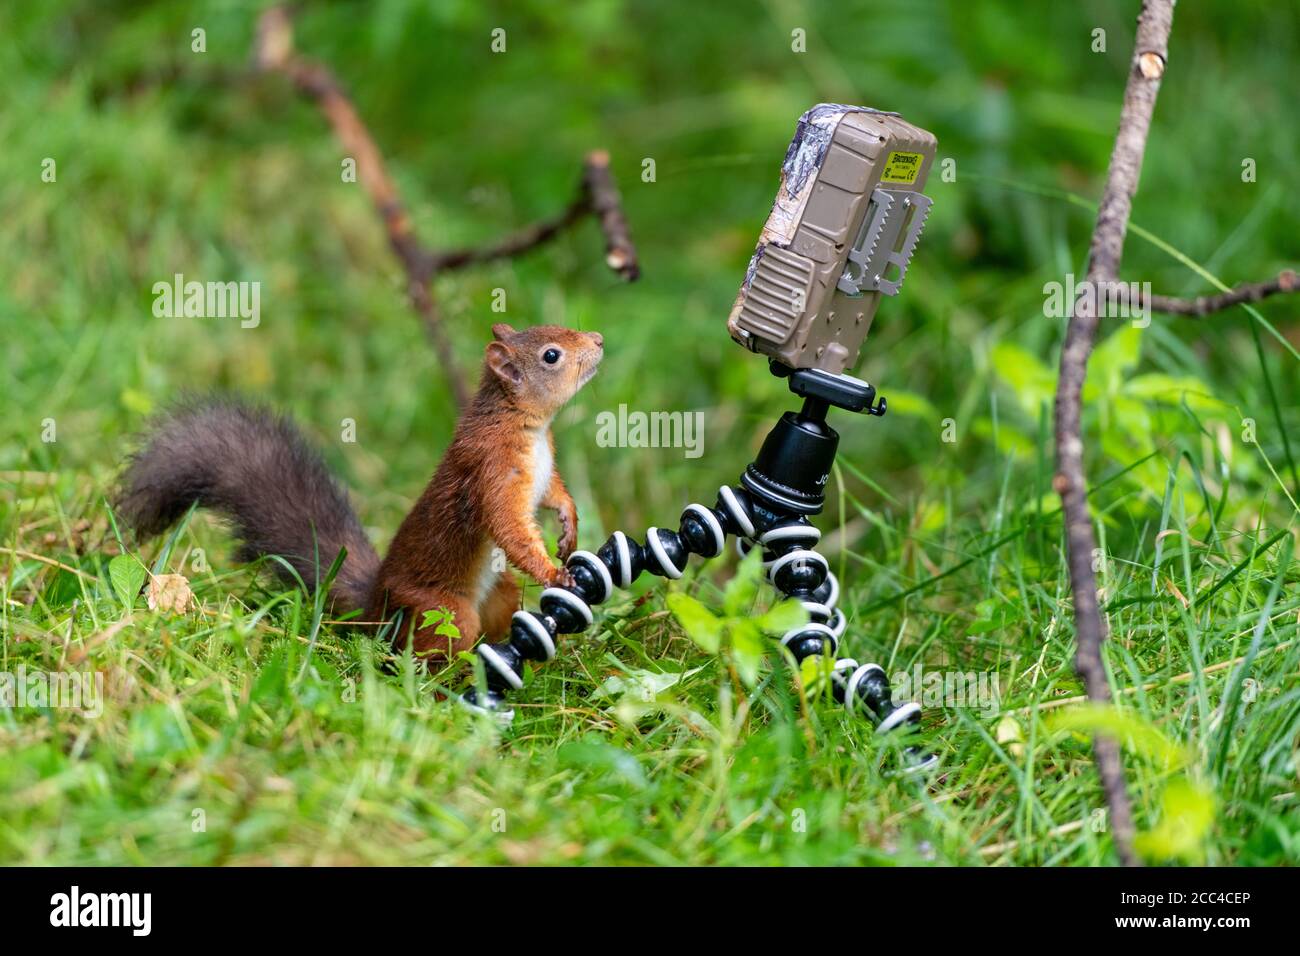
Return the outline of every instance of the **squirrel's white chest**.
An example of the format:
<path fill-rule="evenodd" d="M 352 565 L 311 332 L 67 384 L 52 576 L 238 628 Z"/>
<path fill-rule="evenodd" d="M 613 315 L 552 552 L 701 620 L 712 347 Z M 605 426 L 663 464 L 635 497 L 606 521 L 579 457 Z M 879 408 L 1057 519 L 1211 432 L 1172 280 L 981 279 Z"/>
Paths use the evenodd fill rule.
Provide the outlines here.
<path fill-rule="evenodd" d="M 539 506 L 549 487 L 553 469 L 553 458 L 547 429 L 540 428 L 533 431 L 530 437 L 527 468 L 531 485 L 531 505 L 534 510 Z"/>
<path fill-rule="evenodd" d="M 538 508 L 548 489 L 553 471 L 553 458 L 547 430 L 543 428 L 532 431 L 530 435 L 522 470 L 524 480 L 530 483 L 530 504 L 533 511 Z M 503 556 L 498 556 L 499 547 L 490 539 L 479 559 L 478 570 L 475 576 L 474 603 L 480 607 L 497 582 L 500 574 L 504 569 Z"/>

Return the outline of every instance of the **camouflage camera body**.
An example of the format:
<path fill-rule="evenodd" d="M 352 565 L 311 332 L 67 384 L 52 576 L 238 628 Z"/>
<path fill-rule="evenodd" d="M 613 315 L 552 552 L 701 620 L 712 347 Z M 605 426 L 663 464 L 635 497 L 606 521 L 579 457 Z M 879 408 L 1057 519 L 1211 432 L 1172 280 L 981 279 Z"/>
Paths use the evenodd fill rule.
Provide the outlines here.
<path fill-rule="evenodd" d="M 897 295 L 930 207 L 930 200 L 922 191 L 937 149 L 936 137 L 891 113 L 835 104 L 819 104 L 803 114 L 782 166 L 780 188 L 728 320 L 729 333 L 737 342 L 795 369 L 815 368 L 838 376 L 855 365 L 882 295 Z"/>

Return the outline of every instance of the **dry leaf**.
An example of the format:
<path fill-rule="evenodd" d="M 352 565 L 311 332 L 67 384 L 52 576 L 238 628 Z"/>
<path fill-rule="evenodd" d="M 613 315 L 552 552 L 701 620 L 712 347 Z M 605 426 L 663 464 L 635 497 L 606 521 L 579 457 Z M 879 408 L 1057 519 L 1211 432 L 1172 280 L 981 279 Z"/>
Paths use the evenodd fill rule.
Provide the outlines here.
<path fill-rule="evenodd" d="M 186 578 L 179 574 L 152 575 L 146 589 L 147 605 L 152 610 L 159 610 L 182 614 L 190 610 L 194 603 L 193 594 Z"/>

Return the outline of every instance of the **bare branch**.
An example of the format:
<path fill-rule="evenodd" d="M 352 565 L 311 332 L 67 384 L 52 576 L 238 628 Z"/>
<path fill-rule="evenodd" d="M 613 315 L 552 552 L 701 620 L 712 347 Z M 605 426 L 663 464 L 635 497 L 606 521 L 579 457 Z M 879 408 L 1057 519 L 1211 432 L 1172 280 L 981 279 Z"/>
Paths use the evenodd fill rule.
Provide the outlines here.
<path fill-rule="evenodd" d="M 1071 311 L 1061 355 L 1055 410 L 1057 470 L 1053 486 L 1062 498 L 1077 640 L 1076 666 L 1091 701 L 1107 703 L 1112 697 L 1100 648 L 1107 632 L 1099 607 L 1093 563 L 1095 540 L 1088 504 L 1081 431 L 1081 400 L 1086 371 L 1099 323 L 1096 298 L 1082 294 Z M 1144 0 L 1137 24 L 1135 48 L 1124 96 L 1117 135 L 1090 245 L 1085 288 L 1095 288 L 1118 277 L 1123 246 L 1161 77 L 1167 61 L 1174 0 Z M 1138 865 L 1133 846 L 1135 830 L 1124 778 L 1122 758 L 1115 739 L 1099 735 L 1094 740 L 1094 753 L 1109 808 L 1114 845 L 1123 865 Z"/>
<path fill-rule="evenodd" d="M 278 72 L 288 77 L 301 93 L 313 99 L 324 113 L 346 155 L 355 160 L 359 178 L 382 221 L 391 247 L 406 272 L 409 295 L 444 368 L 457 403 L 462 408 L 468 400 L 468 393 L 431 286 L 440 272 L 523 254 L 547 242 L 586 215 L 597 217 L 606 238 L 606 263 L 628 281 L 636 279 L 639 270 L 618 193 L 608 169 L 608 153 L 593 152 L 586 158 L 578 195 L 560 216 L 525 227 L 490 246 L 440 252 L 430 251 L 419 242 L 386 168 L 378 146 L 331 70 L 294 52 L 291 13 L 283 5 L 266 9 L 257 23 L 254 62 L 261 72 Z"/>
<path fill-rule="evenodd" d="M 433 254 L 431 264 L 435 272 L 448 272 L 469 266 L 524 254 L 545 243 L 579 220 L 587 212 L 583 196 L 579 196 L 562 214 L 552 219 L 532 224 L 508 235 L 492 245 L 440 251 Z"/>
<path fill-rule="evenodd" d="M 609 157 L 605 151 L 594 151 L 586 157 L 578 192 L 574 199 L 561 215 L 526 227 L 489 246 L 439 252 L 433 255 L 432 264 L 435 272 L 449 271 L 473 264 L 511 257 L 527 252 L 542 244 L 587 215 L 594 215 L 597 219 L 606 238 L 606 264 L 630 282 L 640 275 L 636 252 L 630 238 L 618 191 L 609 172 Z"/>
<path fill-rule="evenodd" d="M 597 218 L 606 240 L 606 265 L 629 281 L 634 281 L 639 275 L 639 266 L 617 187 L 609 171 L 609 154 L 600 149 L 589 154 L 585 165 L 583 182 L 590 210 Z"/>
<path fill-rule="evenodd" d="M 1275 279 L 1265 282 L 1241 284 L 1226 292 L 1189 299 L 1158 295 L 1151 296 L 1147 303 L 1152 311 L 1193 317 L 1201 317 L 1242 304 L 1253 303 L 1277 294 L 1285 294 L 1300 290 L 1300 283 L 1294 270 L 1284 270 Z"/>

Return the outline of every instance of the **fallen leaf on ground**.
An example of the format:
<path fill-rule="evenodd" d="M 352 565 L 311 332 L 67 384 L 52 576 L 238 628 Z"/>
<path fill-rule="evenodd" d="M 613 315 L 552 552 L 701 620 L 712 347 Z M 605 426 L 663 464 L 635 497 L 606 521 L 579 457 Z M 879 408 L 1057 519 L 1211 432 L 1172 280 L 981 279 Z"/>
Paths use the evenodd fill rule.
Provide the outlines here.
<path fill-rule="evenodd" d="M 148 609 L 167 611 L 180 614 L 189 611 L 194 602 L 188 580 L 181 574 L 165 574 L 151 576 L 146 591 Z"/>

